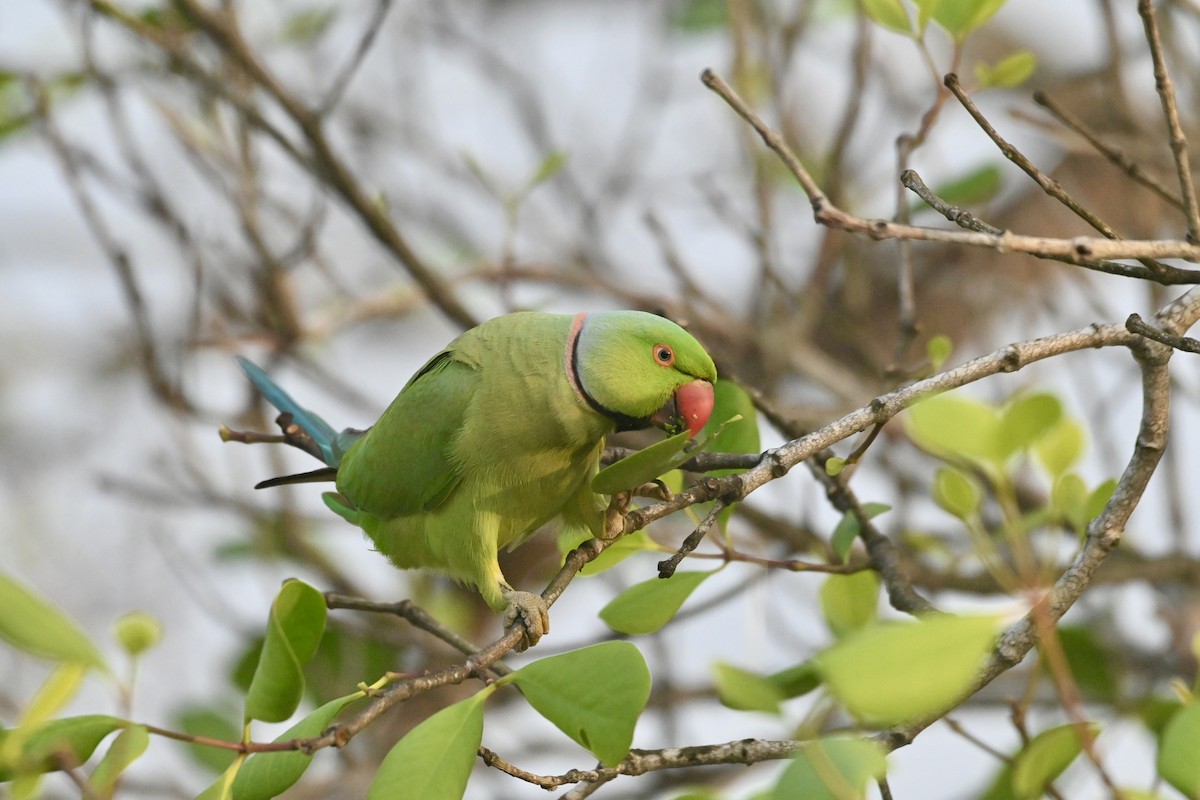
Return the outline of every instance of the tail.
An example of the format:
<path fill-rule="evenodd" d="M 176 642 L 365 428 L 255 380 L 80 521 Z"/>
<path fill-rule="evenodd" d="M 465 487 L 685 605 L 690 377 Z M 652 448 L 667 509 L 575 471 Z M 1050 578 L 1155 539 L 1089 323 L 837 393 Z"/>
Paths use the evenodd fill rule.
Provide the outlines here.
<path fill-rule="evenodd" d="M 271 380 L 261 368 L 244 358 L 238 356 L 237 361 L 244 372 L 269 403 L 281 412 L 290 414 L 294 423 L 300 427 L 311 439 L 319 451 L 321 460 L 329 467 L 336 469 L 344 452 L 364 432 L 350 429 L 339 433 L 318 415 L 302 407 L 286 392 Z M 317 473 L 330 474 L 325 470 L 318 470 Z"/>

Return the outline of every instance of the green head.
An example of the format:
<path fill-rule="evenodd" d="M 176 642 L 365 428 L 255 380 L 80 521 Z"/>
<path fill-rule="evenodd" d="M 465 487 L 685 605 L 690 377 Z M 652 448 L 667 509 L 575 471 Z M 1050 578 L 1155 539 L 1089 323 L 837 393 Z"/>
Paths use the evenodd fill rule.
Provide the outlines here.
<path fill-rule="evenodd" d="M 636 310 L 580 314 L 574 318 L 568 348 L 568 375 L 575 389 L 593 409 L 613 420 L 619 430 L 631 430 L 654 425 L 665 428 L 687 428 L 694 436 L 707 422 L 713 407 L 713 382 L 716 378 L 716 369 L 710 356 L 692 336 L 672 321 Z"/>

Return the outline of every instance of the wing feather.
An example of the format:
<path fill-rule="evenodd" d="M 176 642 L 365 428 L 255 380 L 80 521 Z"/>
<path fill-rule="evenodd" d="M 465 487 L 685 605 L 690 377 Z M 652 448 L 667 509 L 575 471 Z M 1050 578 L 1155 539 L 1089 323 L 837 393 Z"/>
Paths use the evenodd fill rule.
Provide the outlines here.
<path fill-rule="evenodd" d="M 445 500 L 461 480 L 461 469 L 452 459 L 453 444 L 463 427 L 466 410 L 478 386 L 478 370 L 449 349 L 433 357 L 409 382 L 376 423 L 344 456 L 338 470 L 337 486 L 340 493 L 357 509 L 384 518 L 407 516 L 434 508 Z"/>

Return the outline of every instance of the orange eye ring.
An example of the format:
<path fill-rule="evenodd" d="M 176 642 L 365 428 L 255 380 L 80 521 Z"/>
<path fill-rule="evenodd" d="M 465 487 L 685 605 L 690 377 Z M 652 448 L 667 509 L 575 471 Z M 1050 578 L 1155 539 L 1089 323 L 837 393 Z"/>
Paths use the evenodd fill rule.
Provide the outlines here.
<path fill-rule="evenodd" d="M 653 346 L 653 355 L 657 364 L 667 367 L 673 366 L 675 359 L 675 355 L 673 349 L 667 344 L 660 343 Z"/>

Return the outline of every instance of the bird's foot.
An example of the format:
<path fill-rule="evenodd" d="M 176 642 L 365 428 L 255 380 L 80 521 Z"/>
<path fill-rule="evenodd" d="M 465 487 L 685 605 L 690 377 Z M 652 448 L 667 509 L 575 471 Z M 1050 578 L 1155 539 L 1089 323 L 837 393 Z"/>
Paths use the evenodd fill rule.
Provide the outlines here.
<path fill-rule="evenodd" d="M 525 628 L 524 637 L 517 647 L 518 652 L 536 644 L 543 635 L 549 632 L 549 620 L 548 605 L 539 594 L 509 589 L 503 592 L 503 597 L 508 604 L 503 616 L 505 630 L 517 623 L 518 617 Z"/>
<path fill-rule="evenodd" d="M 630 492 L 619 492 L 611 497 L 609 504 L 604 512 L 604 529 L 601 536 L 606 542 L 610 542 L 624 533 L 625 517 L 629 510 L 631 504 L 632 496 Z"/>

